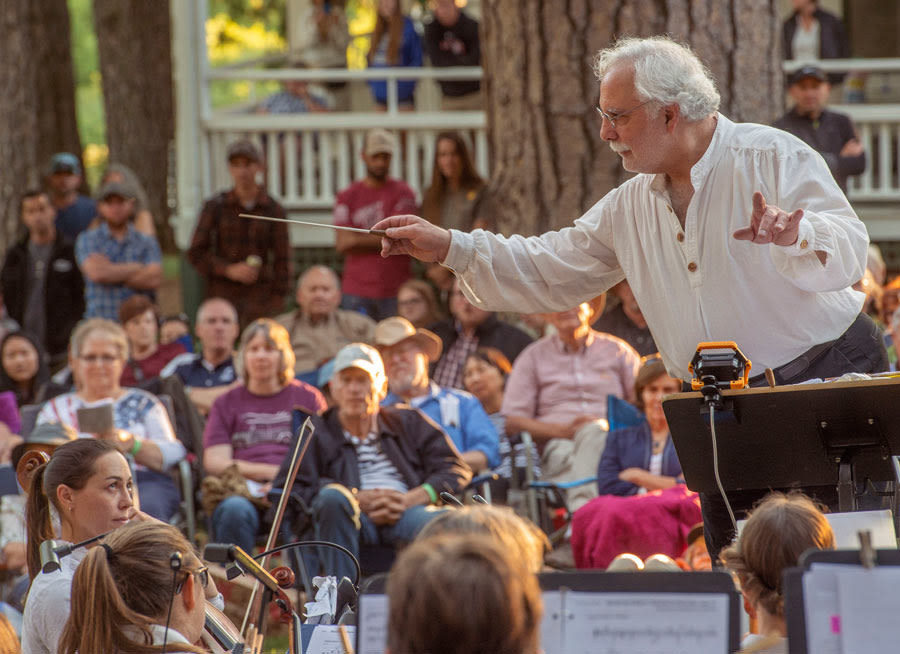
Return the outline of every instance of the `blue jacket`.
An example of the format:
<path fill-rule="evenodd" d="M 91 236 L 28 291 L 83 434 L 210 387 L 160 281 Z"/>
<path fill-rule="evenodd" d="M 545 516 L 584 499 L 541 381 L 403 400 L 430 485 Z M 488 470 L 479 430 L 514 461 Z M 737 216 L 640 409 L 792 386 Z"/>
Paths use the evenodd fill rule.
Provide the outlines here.
<path fill-rule="evenodd" d="M 498 435 L 494 427 L 479 400 L 469 393 L 455 389 L 441 387 L 431 381 L 429 394 L 414 399 L 408 404 L 421 411 L 444 429 L 460 452 L 476 450 L 484 453 L 488 461 L 488 467 L 493 468 L 500 464 Z M 391 391 L 382 402 L 382 406 L 391 406 L 405 402 Z"/>
<path fill-rule="evenodd" d="M 410 18 L 405 17 L 401 44 L 399 50 L 399 59 L 395 65 L 397 67 L 423 67 L 423 50 L 421 40 Z M 398 90 L 398 102 L 411 102 L 416 84 L 416 80 L 399 80 L 397 84 Z M 376 101 L 381 104 L 387 104 L 387 80 L 369 80 L 369 85 Z M 370 68 L 386 67 L 391 66 L 385 60 L 386 52 L 385 50 L 388 36 L 386 33 L 381 44 L 372 44 L 373 47 L 378 49 L 370 64 Z"/>
<path fill-rule="evenodd" d="M 606 445 L 599 464 L 597 478 L 599 495 L 635 495 L 640 487 L 632 483 L 620 480 L 618 476 L 623 469 L 634 467 L 649 470 L 652 438 L 649 424 L 645 421 L 638 425 L 609 432 Z M 681 478 L 682 470 L 671 437 L 667 440 L 663 453 L 661 475 Z"/>

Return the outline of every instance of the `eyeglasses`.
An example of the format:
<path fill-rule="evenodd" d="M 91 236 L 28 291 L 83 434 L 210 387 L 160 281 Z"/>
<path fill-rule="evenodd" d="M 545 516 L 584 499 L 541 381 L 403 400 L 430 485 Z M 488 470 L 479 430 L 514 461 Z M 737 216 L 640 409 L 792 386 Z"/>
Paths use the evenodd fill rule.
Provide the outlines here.
<path fill-rule="evenodd" d="M 207 566 L 203 566 L 195 571 L 189 573 L 189 574 L 198 576 L 201 585 L 203 589 L 207 589 L 209 582 L 209 570 Z M 174 595 L 180 594 L 187 579 L 187 576 L 175 585 Z"/>
<path fill-rule="evenodd" d="M 606 119 L 614 130 L 617 128 L 617 121 L 626 117 L 633 112 L 652 101 L 653 100 L 648 100 L 626 111 L 609 113 L 605 112 L 598 106 L 596 108 L 597 112 L 601 115 L 602 119 Z"/>
<path fill-rule="evenodd" d="M 109 365 L 120 359 L 118 357 L 111 355 L 84 355 L 79 357 L 79 359 L 88 364 L 100 363 L 105 365 Z"/>

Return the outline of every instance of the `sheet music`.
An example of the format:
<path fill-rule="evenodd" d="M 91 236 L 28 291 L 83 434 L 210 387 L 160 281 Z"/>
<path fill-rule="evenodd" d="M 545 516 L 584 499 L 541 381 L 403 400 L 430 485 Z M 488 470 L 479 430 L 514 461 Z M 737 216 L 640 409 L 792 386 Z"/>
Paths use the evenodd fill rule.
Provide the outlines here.
<path fill-rule="evenodd" d="M 840 630 L 844 654 L 868 654 L 894 651 L 898 649 L 896 624 L 900 607 L 900 569 L 894 566 L 881 566 L 870 569 L 855 566 L 837 571 L 837 592 L 840 611 Z"/>
<path fill-rule="evenodd" d="M 360 635 L 357 654 L 382 654 L 386 651 L 389 608 L 387 596 L 382 594 L 372 594 L 364 593 L 359 596 L 359 604 L 358 627 Z"/>
<path fill-rule="evenodd" d="M 807 651 L 819 654 L 841 654 L 842 648 L 840 609 L 838 601 L 838 586 L 837 575 L 839 570 L 857 567 L 851 566 L 815 563 L 810 567 L 810 571 L 804 574 L 802 579 L 807 641 Z"/>
<path fill-rule="evenodd" d="M 305 650 L 305 654 L 344 654 L 344 650 L 340 636 L 338 625 L 315 625 L 314 629 Z M 351 641 L 355 638 L 356 626 L 345 626 Z M 383 648 L 380 654 L 383 654 Z"/>
<path fill-rule="evenodd" d="M 564 600 L 567 619 L 565 623 L 565 654 L 727 654 L 729 646 L 728 619 L 728 598 L 724 595 L 701 593 L 596 593 L 567 591 Z"/>
<path fill-rule="evenodd" d="M 563 641 L 563 594 L 558 590 L 542 592 L 542 596 L 544 612 L 540 628 L 540 642 L 544 654 L 565 654 L 565 649 Z"/>

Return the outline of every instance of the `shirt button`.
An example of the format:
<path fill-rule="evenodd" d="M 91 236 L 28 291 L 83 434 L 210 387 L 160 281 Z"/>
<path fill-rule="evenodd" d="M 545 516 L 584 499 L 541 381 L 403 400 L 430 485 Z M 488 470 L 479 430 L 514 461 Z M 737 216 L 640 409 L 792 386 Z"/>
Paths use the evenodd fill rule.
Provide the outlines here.
<path fill-rule="evenodd" d="M 685 235 L 681 232 L 679 232 L 676 237 L 679 242 L 683 242 L 685 237 L 683 236 Z"/>
<path fill-rule="evenodd" d="M 806 239 L 802 239 L 799 245 L 800 249 L 806 249 L 808 246 L 808 240 Z"/>
<path fill-rule="evenodd" d="M 669 205 L 667 205 L 667 209 L 670 213 L 673 212 L 673 208 Z"/>
<path fill-rule="evenodd" d="M 691 272 L 695 272 L 697 269 L 697 264 L 694 262 L 690 262 L 687 267 L 690 273 Z"/>

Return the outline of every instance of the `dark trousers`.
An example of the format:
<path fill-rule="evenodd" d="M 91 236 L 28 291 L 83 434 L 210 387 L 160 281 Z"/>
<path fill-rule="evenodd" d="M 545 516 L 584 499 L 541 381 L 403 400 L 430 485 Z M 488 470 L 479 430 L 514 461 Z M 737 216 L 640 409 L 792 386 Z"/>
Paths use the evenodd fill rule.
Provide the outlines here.
<path fill-rule="evenodd" d="M 872 373 L 888 371 L 888 359 L 880 328 L 866 314 L 861 314 L 843 335 L 828 348 L 811 357 L 804 355 L 774 371 L 777 383 L 781 385 L 794 384 L 811 379 L 837 377 L 848 372 Z M 729 545 L 736 535 L 723 498 L 717 493 L 701 493 L 700 497 L 706 544 L 713 563 L 717 563 L 720 551 Z M 767 494 L 770 490 L 747 490 L 743 491 L 729 491 L 727 495 L 736 519 L 743 519 L 755 503 Z M 835 486 L 821 487 L 803 487 L 799 489 L 832 509 L 837 508 L 837 491 Z M 751 380 L 751 386 L 766 386 L 765 378 L 760 376 Z M 791 376 L 784 379 L 778 372 L 784 369 L 790 370 Z"/>

